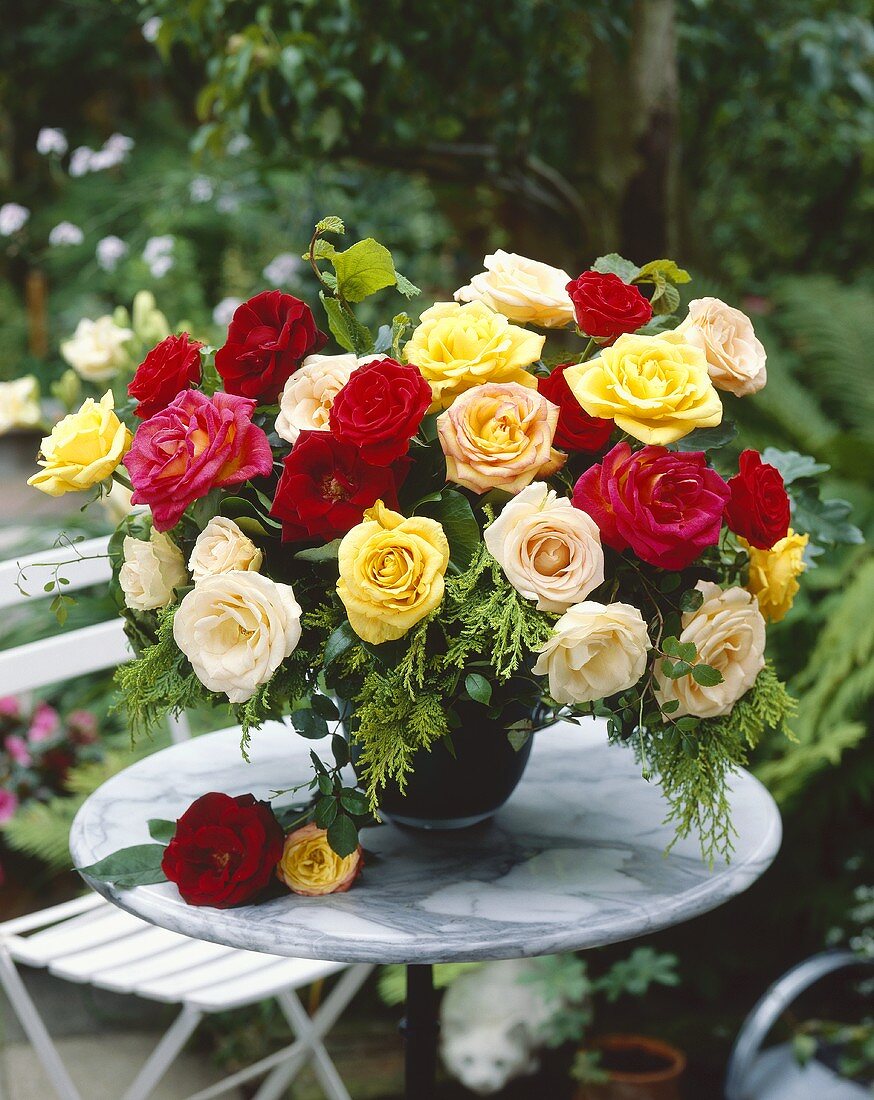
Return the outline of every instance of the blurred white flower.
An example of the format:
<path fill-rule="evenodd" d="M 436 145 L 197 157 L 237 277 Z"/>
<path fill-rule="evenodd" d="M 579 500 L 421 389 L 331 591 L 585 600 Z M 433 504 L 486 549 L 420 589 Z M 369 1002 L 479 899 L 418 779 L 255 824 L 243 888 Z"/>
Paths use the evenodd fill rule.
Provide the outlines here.
<path fill-rule="evenodd" d="M 216 208 L 220 213 L 235 213 L 241 205 L 240 200 L 236 195 L 230 194 L 223 194 L 217 199 Z"/>
<path fill-rule="evenodd" d="M 236 310 L 242 303 L 242 299 L 235 297 L 224 297 L 215 307 L 212 314 L 213 323 L 220 327 L 225 327 L 229 325 Z"/>
<path fill-rule="evenodd" d="M 0 382 L 0 436 L 14 429 L 33 427 L 39 424 L 41 416 L 39 396 L 39 386 L 36 378 L 32 374 L 7 382 Z"/>
<path fill-rule="evenodd" d="M 131 152 L 135 145 L 134 139 L 128 136 L 118 133 L 114 133 L 104 142 L 103 151 L 110 151 L 124 158 Z"/>
<path fill-rule="evenodd" d="M 212 182 L 208 177 L 202 176 L 198 176 L 191 180 L 189 187 L 189 195 L 192 202 L 199 203 L 209 202 L 213 197 L 214 187 Z"/>
<path fill-rule="evenodd" d="M 92 172 L 97 172 L 106 170 L 115 167 L 125 159 L 124 155 L 112 149 L 104 148 L 98 151 L 93 152 L 88 163 L 87 171 Z"/>
<path fill-rule="evenodd" d="M 174 266 L 173 252 L 175 241 L 173 235 L 163 235 L 149 238 L 146 243 L 143 252 L 143 258 L 154 278 L 163 278 Z"/>
<path fill-rule="evenodd" d="M 70 157 L 68 169 L 70 176 L 75 177 L 80 177 L 86 174 L 92 170 L 91 166 L 95 151 L 87 146 L 80 146 L 73 150 Z"/>
<path fill-rule="evenodd" d="M 302 261 L 298 256 L 292 253 L 279 253 L 270 263 L 264 267 L 262 274 L 266 280 L 276 286 L 282 286 L 293 281 L 302 266 Z"/>
<path fill-rule="evenodd" d="M 117 236 L 110 235 L 98 241 L 96 248 L 96 256 L 97 262 L 101 269 L 108 272 L 114 271 L 120 261 L 129 252 L 129 246 Z"/>
<path fill-rule="evenodd" d="M 62 221 L 53 227 L 49 234 L 48 241 L 51 246 L 73 246 L 81 244 L 84 239 L 84 233 L 80 227 L 68 221 Z"/>
<path fill-rule="evenodd" d="M 120 368 L 127 365 L 128 359 L 124 344 L 135 335 L 130 328 L 117 325 L 111 316 L 105 315 L 94 321 L 87 319 L 80 320 L 73 336 L 68 340 L 61 343 L 61 354 L 74 369 L 85 381 L 100 382 L 112 378 Z"/>
<path fill-rule="evenodd" d="M 43 156 L 52 155 L 62 156 L 68 151 L 68 143 L 64 131 L 58 128 L 45 127 L 40 129 L 37 136 L 36 147 L 38 153 Z"/>
<path fill-rule="evenodd" d="M 231 156 L 236 156 L 247 150 L 250 146 L 251 142 L 247 135 L 243 134 L 238 134 L 230 138 L 227 144 L 226 149 L 227 154 Z"/>
<path fill-rule="evenodd" d="M 22 229 L 29 219 L 30 211 L 22 205 L 13 202 L 3 204 L 0 208 L 0 236 L 10 236 Z"/>
<path fill-rule="evenodd" d="M 157 39 L 163 22 L 159 16 L 154 16 L 145 21 L 141 29 L 142 35 L 145 40 L 150 43 L 154 43 Z"/>

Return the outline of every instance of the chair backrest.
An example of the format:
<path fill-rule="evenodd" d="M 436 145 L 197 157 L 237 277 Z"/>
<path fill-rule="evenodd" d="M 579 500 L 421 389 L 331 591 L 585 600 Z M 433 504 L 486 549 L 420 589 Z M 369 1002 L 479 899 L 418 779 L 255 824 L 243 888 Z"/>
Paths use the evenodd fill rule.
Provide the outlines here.
<path fill-rule="evenodd" d="M 0 695 L 20 694 L 82 675 L 114 668 L 134 657 L 119 616 L 114 616 L 109 620 L 58 634 L 0 652 Z M 111 578 L 111 568 L 108 556 L 108 537 L 103 537 L 54 548 L 0 563 L 0 609 L 20 606 L 30 599 L 39 600 L 47 616 L 51 614 L 45 603 L 54 594 L 43 591 L 46 581 L 52 579 L 56 562 L 65 562 L 59 573 L 68 583 L 60 589 L 66 594 L 95 586 L 108 584 Z M 167 717 L 173 741 L 188 739 L 190 732 L 185 715 Z"/>

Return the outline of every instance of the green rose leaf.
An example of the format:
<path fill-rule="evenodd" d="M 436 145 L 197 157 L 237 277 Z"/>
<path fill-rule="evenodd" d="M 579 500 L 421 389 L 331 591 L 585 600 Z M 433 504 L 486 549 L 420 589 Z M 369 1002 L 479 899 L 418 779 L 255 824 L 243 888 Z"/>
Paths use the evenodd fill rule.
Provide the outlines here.
<path fill-rule="evenodd" d="M 313 693 L 311 700 L 311 706 L 314 712 L 327 720 L 337 721 L 339 718 L 339 712 L 337 707 L 333 700 L 327 696 L 319 693 Z"/>
<path fill-rule="evenodd" d="M 492 687 L 488 680 L 483 676 L 477 673 L 469 673 L 465 679 L 465 688 L 473 700 L 487 706 L 490 703 L 492 694 Z"/>
<path fill-rule="evenodd" d="M 341 734 L 333 734 L 331 743 L 333 754 L 337 768 L 343 768 L 349 763 L 350 757 L 348 742 Z"/>
<path fill-rule="evenodd" d="M 591 270 L 606 274 L 611 273 L 616 275 L 625 282 L 631 284 L 640 273 L 640 269 L 631 261 L 626 259 L 617 253 L 610 253 L 597 258 L 593 264 Z"/>
<path fill-rule="evenodd" d="M 784 484 L 788 485 L 800 479 L 812 478 L 826 472 L 830 469 L 830 465 L 817 462 L 812 456 L 804 455 L 794 451 L 783 451 L 769 446 L 761 454 L 762 461 L 775 467 L 781 474 Z"/>
<path fill-rule="evenodd" d="M 450 545 L 450 561 L 460 572 L 468 567 L 479 545 L 481 537 L 479 527 L 467 498 L 455 490 L 448 489 L 441 492 L 438 499 L 424 500 L 417 509 L 417 513 L 434 519 L 441 523 Z"/>
<path fill-rule="evenodd" d="M 166 876 L 160 867 L 166 847 L 162 844 L 141 844 L 122 849 L 89 866 L 78 868 L 80 872 L 93 878 L 125 888 L 141 885 L 147 885 L 167 881 Z"/>
<path fill-rule="evenodd" d="M 328 829 L 336 819 L 338 812 L 338 805 L 337 800 L 333 797 L 323 797 L 317 803 L 315 808 L 314 819 L 315 823 L 319 828 Z"/>
<path fill-rule="evenodd" d="M 350 648 L 354 644 L 360 641 L 348 621 L 344 622 L 332 632 L 327 641 L 324 653 L 323 664 L 326 668 Z"/>
<path fill-rule="evenodd" d="M 343 220 L 337 216 L 326 216 L 317 223 L 315 228 L 318 233 L 330 233 L 340 235 L 345 234 L 345 226 Z"/>
<path fill-rule="evenodd" d="M 697 589 L 689 589 L 682 593 L 679 602 L 679 607 L 682 612 L 693 612 L 702 606 L 704 597 L 702 592 Z"/>
<path fill-rule="evenodd" d="M 660 277 L 670 283 L 681 285 L 691 281 L 691 276 L 687 270 L 680 268 L 675 261 L 668 259 L 660 259 L 649 262 L 642 267 L 635 278 L 635 282 L 654 282 L 656 277 Z"/>
<path fill-rule="evenodd" d="M 339 345 L 346 350 L 360 356 L 369 353 L 373 346 L 373 339 L 369 329 L 358 321 L 350 309 L 344 307 L 338 299 L 326 296 L 322 290 L 319 296 L 326 312 L 329 329 Z"/>
<path fill-rule="evenodd" d="M 706 664 L 697 664 L 692 669 L 692 675 L 694 680 L 701 686 L 714 686 L 722 683 L 724 678 L 722 674 L 718 669 Z"/>
<path fill-rule="evenodd" d="M 668 448 L 683 452 L 700 451 L 708 451 L 718 449 L 730 443 L 737 436 L 737 427 L 733 421 L 723 419 L 722 423 L 710 428 L 701 428 L 695 429 L 677 442 L 670 444 Z"/>
<path fill-rule="evenodd" d="M 175 834 L 177 822 L 165 819 L 150 819 L 148 822 L 149 833 L 153 840 L 165 845 L 168 844 Z"/>
<path fill-rule="evenodd" d="M 839 543 L 850 544 L 859 544 L 865 541 L 862 531 L 849 521 L 848 517 L 853 509 L 849 502 L 840 499 L 820 500 L 818 485 L 810 485 L 792 494 L 792 515 L 793 527 L 798 531 L 809 534 L 811 543 L 829 547 Z"/>
<path fill-rule="evenodd" d="M 336 252 L 332 258 L 337 278 L 337 288 L 340 296 L 350 302 L 359 302 L 378 291 L 396 284 L 397 278 L 391 254 L 387 248 L 372 238 L 367 238 L 358 242 L 343 252 Z"/>
<path fill-rule="evenodd" d="M 341 539 L 337 538 L 323 545 L 298 551 L 294 555 L 294 559 L 318 563 L 323 563 L 337 560 Z"/>
<path fill-rule="evenodd" d="M 350 815 L 357 816 L 362 816 L 368 814 L 368 803 L 366 797 L 360 792 L 352 788 L 343 788 L 340 798 L 341 805 Z"/>
<path fill-rule="evenodd" d="M 328 842 L 335 853 L 342 858 L 351 855 L 356 849 L 358 845 L 358 831 L 352 819 L 344 814 L 337 817 L 327 830 L 327 836 Z"/>
<path fill-rule="evenodd" d="M 308 708 L 302 708 L 294 711 L 291 715 L 291 721 L 296 731 L 302 736 L 308 739 L 320 739 L 328 735 L 328 727 L 325 718 Z"/>
<path fill-rule="evenodd" d="M 531 734 L 530 729 L 518 729 L 510 728 L 507 732 L 509 742 L 514 751 L 519 752 L 525 745 L 528 741 Z"/>

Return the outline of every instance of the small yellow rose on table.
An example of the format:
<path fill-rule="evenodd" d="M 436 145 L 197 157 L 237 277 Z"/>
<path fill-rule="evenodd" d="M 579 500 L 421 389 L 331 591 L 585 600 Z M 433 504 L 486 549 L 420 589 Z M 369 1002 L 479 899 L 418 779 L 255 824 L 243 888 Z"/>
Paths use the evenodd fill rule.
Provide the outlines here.
<path fill-rule="evenodd" d="M 364 515 L 364 521 L 345 534 L 339 549 L 339 577 L 337 588 L 353 630 L 365 641 L 376 644 L 400 638 L 414 625 L 436 608 L 443 599 L 445 573 L 449 563 L 449 544 L 442 527 L 437 521 L 424 517 L 405 518 L 378 501 Z"/>
<path fill-rule="evenodd" d="M 721 423 L 723 412 L 721 401 L 710 377 L 705 353 L 672 332 L 658 336 L 623 335 L 592 360 L 572 366 L 564 372 L 564 377 L 575 398 L 589 415 L 614 420 L 617 427 L 646 444 L 665 445 L 680 439 L 696 428 L 713 427 Z"/>
<path fill-rule="evenodd" d="M 327 839 L 327 831 L 309 823 L 292 831 L 286 836 L 282 855 L 276 869 L 278 879 L 294 893 L 306 896 L 317 896 L 348 891 L 363 868 L 362 849 L 360 845 L 348 856 L 340 857 L 332 849 Z"/>
<path fill-rule="evenodd" d="M 790 528 L 786 536 L 778 541 L 770 550 L 763 550 L 752 546 L 743 538 L 738 539 L 750 555 L 749 576 L 747 590 L 755 596 L 760 610 L 766 621 L 780 622 L 791 608 L 800 587 L 797 577 L 807 568 L 803 556 L 810 537 L 806 534 L 797 534 Z"/>
<path fill-rule="evenodd" d="M 39 463 L 44 469 L 28 479 L 28 484 L 51 496 L 60 496 L 68 492 L 87 490 L 110 477 L 130 448 L 132 439 L 130 432 L 115 413 L 112 392 L 108 391 L 98 403 L 88 397 L 78 411 L 63 418 L 41 442 Z"/>

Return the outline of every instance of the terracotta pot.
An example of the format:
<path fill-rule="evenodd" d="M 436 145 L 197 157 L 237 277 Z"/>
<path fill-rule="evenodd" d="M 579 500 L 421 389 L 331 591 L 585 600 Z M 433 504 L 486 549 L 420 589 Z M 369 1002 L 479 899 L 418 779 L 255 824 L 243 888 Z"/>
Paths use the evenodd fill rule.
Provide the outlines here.
<path fill-rule="evenodd" d="M 609 1035 L 594 1041 L 588 1049 L 601 1053 L 601 1067 L 609 1073 L 609 1081 L 602 1084 L 581 1084 L 576 1094 L 576 1100 L 680 1100 L 679 1086 L 686 1067 L 686 1057 L 681 1051 L 667 1043 L 650 1037 L 633 1035 Z"/>

